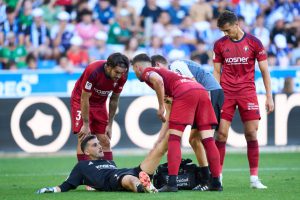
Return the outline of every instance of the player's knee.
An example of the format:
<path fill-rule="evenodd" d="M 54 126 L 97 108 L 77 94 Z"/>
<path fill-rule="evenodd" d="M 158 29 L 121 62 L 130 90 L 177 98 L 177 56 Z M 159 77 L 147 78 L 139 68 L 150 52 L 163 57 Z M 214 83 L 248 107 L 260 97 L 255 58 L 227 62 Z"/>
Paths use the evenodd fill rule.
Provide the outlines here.
<path fill-rule="evenodd" d="M 228 132 L 226 131 L 221 130 L 219 129 L 216 135 L 216 139 L 219 141 L 225 142 L 226 141 L 227 141 L 228 136 Z"/>
<path fill-rule="evenodd" d="M 250 131 L 245 131 L 245 137 L 247 141 L 250 141 L 258 139 L 257 138 L 257 130 L 254 130 Z"/>
<path fill-rule="evenodd" d="M 194 146 L 196 146 L 198 142 L 199 141 L 200 143 L 200 140 L 197 140 L 198 139 L 194 137 L 190 137 L 189 139 L 189 143 L 194 149 Z"/>

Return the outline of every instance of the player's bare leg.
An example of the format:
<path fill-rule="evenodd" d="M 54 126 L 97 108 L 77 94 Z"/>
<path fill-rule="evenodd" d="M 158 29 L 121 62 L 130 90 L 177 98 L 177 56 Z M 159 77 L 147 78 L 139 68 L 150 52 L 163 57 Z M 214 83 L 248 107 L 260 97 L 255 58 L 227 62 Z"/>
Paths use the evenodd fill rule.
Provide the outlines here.
<path fill-rule="evenodd" d="M 190 133 L 189 142 L 192 147 L 194 152 L 195 152 L 196 156 L 198 162 L 200 167 L 203 167 L 208 166 L 207 158 L 206 155 L 204 147 L 201 141 L 201 137 L 197 129 L 192 129 Z"/>
<path fill-rule="evenodd" d="M 264 185 L 263 185 L 259 179 L 258 176 L 259 156 L 259 147 L 257 139 L 257 132 L 258 128 L 259 120 L 252 120 L 244 123 L 244 129 L 245 137 L 247 141 L 247 155 L 249 164 L 250 174 L 250 186 L 251 188 L 260 189 L 265 189 L 268 187 Z"/>
<path fill-rule="evenodd" d="M 169 124 L 168 122 L 171 108 L 171 104 L 165 104 L 166 112 L 165 119 L 166 117 L 166 122 L 162 124 L 162 127 L 160 131 L 159 136 L 156 142 L 153 147 L 143 161 L 140 166 L 141 169 L 150 175 L 154 174 L 154 173 L 158 166 L 162 158 L 167 151 L 168 149 L 168 145 L 169 131 L 168 133 L 169 128 Z"/>
<path fill-rule="evenodd" d="M 99 139 L 100 144 L 102 147 L 104 155 L 104 159 L 109 160 L 113 160 L 113 156 L 110 144 L 110 138 L 105 134 L 97 134 L 99 133 L 96 134 L 98 141 Z"/>
<path fill-rule="evenodd" d="M 192 129 L 190 133 L 189 142 L 192 147 L 195 154 L 200 168 L 201 178 L 201 184 L 207 184 L 210 178 L 210 174 L 208 164 L 205 150 L 203 145 L 201 141 L 201 137 L 200 134 L 197 129 Z"/>
<path fill-rule="evenodd" d="M 143 161 L 140 166 L 141 169 L 150 175 L 154 174 L 154 173 L 158 166 L 162 158 L 167 151 L 168 147 L 168 140 L 169 136 L 168 131 L 168 122 L 165 122 L 161 130 L 160 135 L 157 141 L 154 146 L 150 151 Z"/>
<path fill-rule="evenodd" d="M 140 179 L 134 176 L 130 175 L 126 175 L 122 178 L 121 183 L 122 187 L 123 187 L 127 190 L 140 193 L 146 192 L 149 193 L 153 193 L 157 192 L 156 188 L 151 184 L 150 179 L 148 184 L 143 184 L 140 180 Z M 146 172 L 145 175 L 147 175 Z"/>
<path fill-rule="evenodd" d="M 225 156 L 226 152 L 226 143 L 228 136 L 229 129 L 231 125 L 231 122 L 224 119 L 220 119 L 219 128 L 217 132 L 216 133 L 216 140 L 215 142 L 219 152 L 220 156 L 221 175 L 220 177 L 221 182 L 222 184 L 222 177 L 223 179 L 222 172 L 224 161 Z"/>

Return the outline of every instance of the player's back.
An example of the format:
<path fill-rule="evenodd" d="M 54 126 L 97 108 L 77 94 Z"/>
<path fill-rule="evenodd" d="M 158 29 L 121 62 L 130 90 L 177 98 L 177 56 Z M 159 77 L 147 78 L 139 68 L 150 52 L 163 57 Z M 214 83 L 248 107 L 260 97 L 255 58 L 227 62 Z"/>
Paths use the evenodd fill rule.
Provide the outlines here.
<path fill-rule="evenodd" d="M 195 62 L 190 60 L 182 59 L 183 60 L 178 60 L 171 63 L 170 68 L 173 71 L 178 72 L 183 75 L 190 77 L 188 71 L 187 74 L 185 68 L 187 68 L 191 74 L 196 80 L 199 83 L 207 90 L 209 91 L 214 90 L 221 89 L 221 87 L 220 85 L 211 73 L 208 71 L 201 65 Z"/>
<path fill-rule="evenodd" d="M 164 82 L 165 94 L 172 97 L 178 96 L 190 90 L 195 89 L 204 89 L 204 87 L 200 84 L 194 81 L 190 78 L 163 68 L 155 67 L 148 67 L 150 68 L 146 68 L 142 76 L 143 80 L 145 80 L 150 87 L 152 87 L 151 83 L 149 83 L 148 78 L 148 77 L 151 73 L 151 71 L 153 71 L 159 74 L 162 78 Z"/>

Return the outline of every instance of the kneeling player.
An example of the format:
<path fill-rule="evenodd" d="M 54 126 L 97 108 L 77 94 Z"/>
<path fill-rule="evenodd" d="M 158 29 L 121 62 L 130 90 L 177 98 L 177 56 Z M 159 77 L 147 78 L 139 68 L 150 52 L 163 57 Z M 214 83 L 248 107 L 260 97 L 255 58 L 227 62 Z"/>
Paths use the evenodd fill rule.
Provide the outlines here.
<path fill-rule="evenodd" d="M 81 144 L 81 148 L 85 155 L 89 156 L 90 160 L 81 161 L 76 164 L 66 181 L 64 181 L 61 185 L 53 187 L 46 187 L 41 189 L 37 191 L 38 194 L 43 193 L 47 193 L 66 192 L 72 189 L 76 189 L 80 185 L 88 185 L 97 190 L 102 191 L 124 191 L 126 190 L 136 192 L 143 192 L 152 193 L 157 192 L 156 188 L 151 184 L 150 179 L 147 173 L 143 171 L 140 171 L 139 167 L 135 168 L 123 169 L 117 169 L 116 164 L 111 160 L 103 160 L 103 153 L 102 148 L 96 136 L 92 135 L 86 137 Z"/>

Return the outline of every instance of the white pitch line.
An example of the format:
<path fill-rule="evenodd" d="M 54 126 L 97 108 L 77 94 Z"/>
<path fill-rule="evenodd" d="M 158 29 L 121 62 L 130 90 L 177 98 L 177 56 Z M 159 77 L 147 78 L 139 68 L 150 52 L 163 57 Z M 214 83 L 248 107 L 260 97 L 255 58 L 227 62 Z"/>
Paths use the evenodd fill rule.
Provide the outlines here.
<path fill-rule="evenodd" d="M 43 176 L 67 176 L 71 173 L 69 172 L 61 172 L 57 173 L 31 173 L 7 174 L 0 174 L 0 177 L 29 177 L 36 176 L 34 177 Z M 259 171 L 300 171 L 300 168 L 296 168 L 279 167 L 275 168 L 259 168 Z M 227 172 L 240 172 L 249 171 L 249 169 L 247 168 L 233 168 L 229 169 L 225 169 L 222 171 Z"/>

